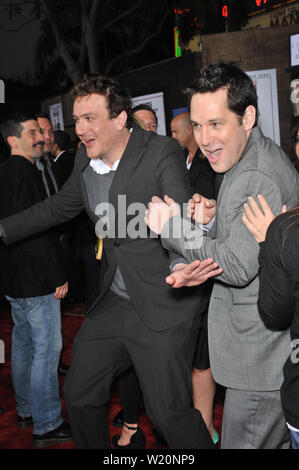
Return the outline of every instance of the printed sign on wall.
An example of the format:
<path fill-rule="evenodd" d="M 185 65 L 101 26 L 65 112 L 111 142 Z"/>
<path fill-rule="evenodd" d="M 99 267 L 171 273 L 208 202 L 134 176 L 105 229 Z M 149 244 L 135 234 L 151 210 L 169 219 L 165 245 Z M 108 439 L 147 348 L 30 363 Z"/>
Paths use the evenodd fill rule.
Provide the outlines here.
<path fill-rule="evenodd" d="M 50 105 L 49 108 L 51 123 L 52 121 L 53 130 L 64 130 L 63 112 L 62 103 L 55 103 L 57 104 Z"/>
<path fill-rule="evenodd" d="M 279 122 L 278 103 L 276 69 L 270 69 L 266 70 L 262 70 L 246 72 L 251 78 L 256 88 L 258 97 L 258 101 L 259 117 L 258 124 L 265 136 L 269 137 L 276 142 L 276 144 L 280 145 L 280 135 Z"/>

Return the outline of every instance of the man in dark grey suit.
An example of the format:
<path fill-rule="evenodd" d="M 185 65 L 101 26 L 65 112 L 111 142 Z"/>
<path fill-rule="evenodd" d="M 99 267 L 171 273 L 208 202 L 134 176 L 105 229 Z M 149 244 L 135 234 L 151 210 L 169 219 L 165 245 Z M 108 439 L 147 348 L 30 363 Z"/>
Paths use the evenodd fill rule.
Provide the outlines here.
<path fill-rule="evenodd" d="M 215 64 L 203 68 L 192 86 L 190 108 L 195 137 L 202 151 L 207 157 L 213 169 L 224 176 L 217 201 L 216 223 L 207 237 L 202 237 L 202 229 L 198 226 L 192 234 L 179 214 L 180 208 L 171 200 L 166 198 L 167 204 L 154 197 L 146 219 L 152 230 L 161 234 L 163 246 L 182 254 L 188 261 L 213 257 L 223 269 L 223 273 L 215 281 L 209 307 L 209 348 L 212 373 L 216 381 L 227 388 L 223 415 L 222 448 L 285 448 L 290 445 L 281 406 L 279 390 L 282 382 L 282 367 L 289 353 L 290 340 L 288 331 L 274 332 L 267 329 L 259 316 L 257 307 L 258 289 L 258 257 L 259 247 L 242 222 L 243 206 L 250 195 L 264 194 L 276 214 L 280 212 L 283 204 L 290 208 L 298 202 L 299 191 L 297 174 L 284 153 L 274 142 L 264 136 L 257 126 L 257 95 L 251 79 L 237 67 L 227 64 Z M 169 279 L 174 286 L 188 285 L 188 281 L 180 282 L 179 276 L 175 272 Z M 181 231 L 181 238 L 173 238 L 172 233 L 173 226 Z M 196 217 L 194 210 L 198 208 L 194 201 L 190 205 L 191 214 Z"/>
<path fill-rule="evenodd" d="M 11 243 L 21 238 L 72 218 L 84 208 L 97 227 L 98 234 L 102 237 L 108 232 L 103 244 L 100 292 L 74 342 L 70 369 L 67 375 L 64 392 L 76 448 L 109 448 L 109 439 L 106 406 L 109 399 L 111 384 L 116 375 L 127 369 L 133 364 L 141 386 L 148 415 L 172 448 L 213 448 L 213 444 L 200 412 L 191 407 L 191 366 L 198 324 L 204 306 L 198 289 L 174 290 L 164 282 L 171 264 L 178 257 L 163 248 L 158 238 L 149 232 L 144 221 L 146 205 L 153 194 L 168 194 L 181 202 L 186 201 L 190 195 L 188 177 L 179 146 L 174 140 L 145 131 L 138 127 L 131 129 L 131 104 L 129 95 L 115 80 L 100 76 L 81 81 L 74 89 L 74 119 L 77 133 L 84 145 L 79 150 L 72 174 L 59 193 L 21 213 L 0 221 L 0 230 L 6 242 Z M 194 262 L 194 269 L 201 272 L 202 281 L 219 272 L 210 258 L 201 264 Z M 131 449 L 141 440 L 139 429 L 132 429 Z M 178 265 L 173 269 L 180 270 Z"/>

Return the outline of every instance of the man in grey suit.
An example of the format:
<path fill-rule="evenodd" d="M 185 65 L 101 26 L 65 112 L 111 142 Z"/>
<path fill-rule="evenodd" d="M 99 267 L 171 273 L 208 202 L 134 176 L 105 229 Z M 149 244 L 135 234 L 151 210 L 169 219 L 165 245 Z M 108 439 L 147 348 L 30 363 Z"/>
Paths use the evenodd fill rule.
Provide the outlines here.
<path fill-rule="evenodd" d="M 166 197 L 164 202 L 157 198 L 153 198 L 147 213 L 147 222 L 151 229 L 161 234 L 163 246 L 183 255 L 189 261 L 213 257 L 223 269 L 223 273 L 216 278 L 209 306 L 209 348 L 212 373 L 216 381 L 227 388 L 224 408 L 222 438 L 222 448 L 287 448 L 289 443 L 281 406 L 279 391 L 282 381 L 282 367 L 289 353 L 290 341 L 288 331 L 270 331 L 264 325 L 257 311 L 258 285 L 258 257 L 259 247 L 242 222 L 243 206 L 250 195 L 256 196 L 261 193 L 266 197 L 274 213 L 279 213 L 283 204 L 290 208 L 298 202 L 298 177 L 284 152 L 272 141 L 264 136 L 257 126 L 257 95 L 251 79 L 239 68 L 228 64 L 216 64 L 204 67 L 191 88 L 190 112 L 196 140 L 214 170 L 224 175 L 217 202 L 216 221 L 208 236 L 202 237 L 202 229 L 196 226 L 191 234 L 189 224 L 179 215 L 180 209 L 174 201 Z M 172 275 L 167 281 L 175 286 L 188 285 L 188 281 L 194 283 L 194 278 L 181 280 L 182 271 Z M 189 215 L 196 219 L 197 200 L 205 203 L 200 196 L 195 196 L 189 206 Z M 174 230 L 180 230 L 180 237 L 174 238 Z"/>

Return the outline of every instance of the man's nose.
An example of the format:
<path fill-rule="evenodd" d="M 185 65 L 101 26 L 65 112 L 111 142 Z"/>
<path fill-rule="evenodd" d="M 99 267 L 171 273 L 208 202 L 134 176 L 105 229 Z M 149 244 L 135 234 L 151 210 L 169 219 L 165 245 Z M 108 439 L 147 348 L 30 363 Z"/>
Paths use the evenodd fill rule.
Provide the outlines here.
<path fill-rule="evenodd" d="M 210 126 L 203 126 L 201 129 L 201 141 L 202 145 L 206 146 L 210 144 L 213 139 L 212 133 L 209 127 Z"/>
<path fill-rule="evenodd" d="M 80 120 L 79 119 L 76 123 L 75 130 L 76 134 L 79 136 L 83 135 L 86 129 L 85 128 L 84 121 Z"/>

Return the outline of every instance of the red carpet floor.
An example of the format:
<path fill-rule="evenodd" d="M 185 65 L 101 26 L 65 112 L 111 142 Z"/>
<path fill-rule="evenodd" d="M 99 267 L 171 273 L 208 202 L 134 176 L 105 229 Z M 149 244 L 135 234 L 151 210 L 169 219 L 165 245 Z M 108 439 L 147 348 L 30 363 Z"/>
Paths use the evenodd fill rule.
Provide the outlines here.
<path fill-rule="evenodd" d="M 16 426 L 16 415 L 14 395 L 10 377 L 10 360 L 11 340 L 12 322 L 9 309 L 6 305 L 0 306 L 0 340 L 4 341 L 5 349 L 5 363 L 0 365 L 0 407 L 5 408 L 5 413 L 0 416 L 0 449 L 32 449 L 31 441 L 32 439 L 32 427 L 25 430 L 19 430 Z M 77 304 L 73 306 L 63 309 L 62 320 L 63 346 L 62 360 L 68 365 L 70 362 L 71 352 L 73 340 L 84 319 L 84 310 L 82 304 Z M 145 414 L 140 415 L 140 425 L 146 436 L 146 449 L 164 449 L 168 448 L 157 444 L 156 438 L 153 432 L 151 423 Z M 121 406 L 118 392 L 116 387 L 112 387 L 111 396 L 108 408 L 108 415 L 110 426 L 110 434 L 119 433 L 119 428 L 114 427 L 111 423 L 114 416 L 120 410 Z M 221 429 L 222 410 L 223 402 L 223 391 L 218 389 L 215 400 L 214 417 L 214 422 L 219 434 Z M 50 449 L 74 449 L 73 441 L 58 445 L 52 445 Z M 62 397 L 63 417 L 67 420 L 64 402 Z M 61 397 L 64 379 L 60 378 Z"/>

